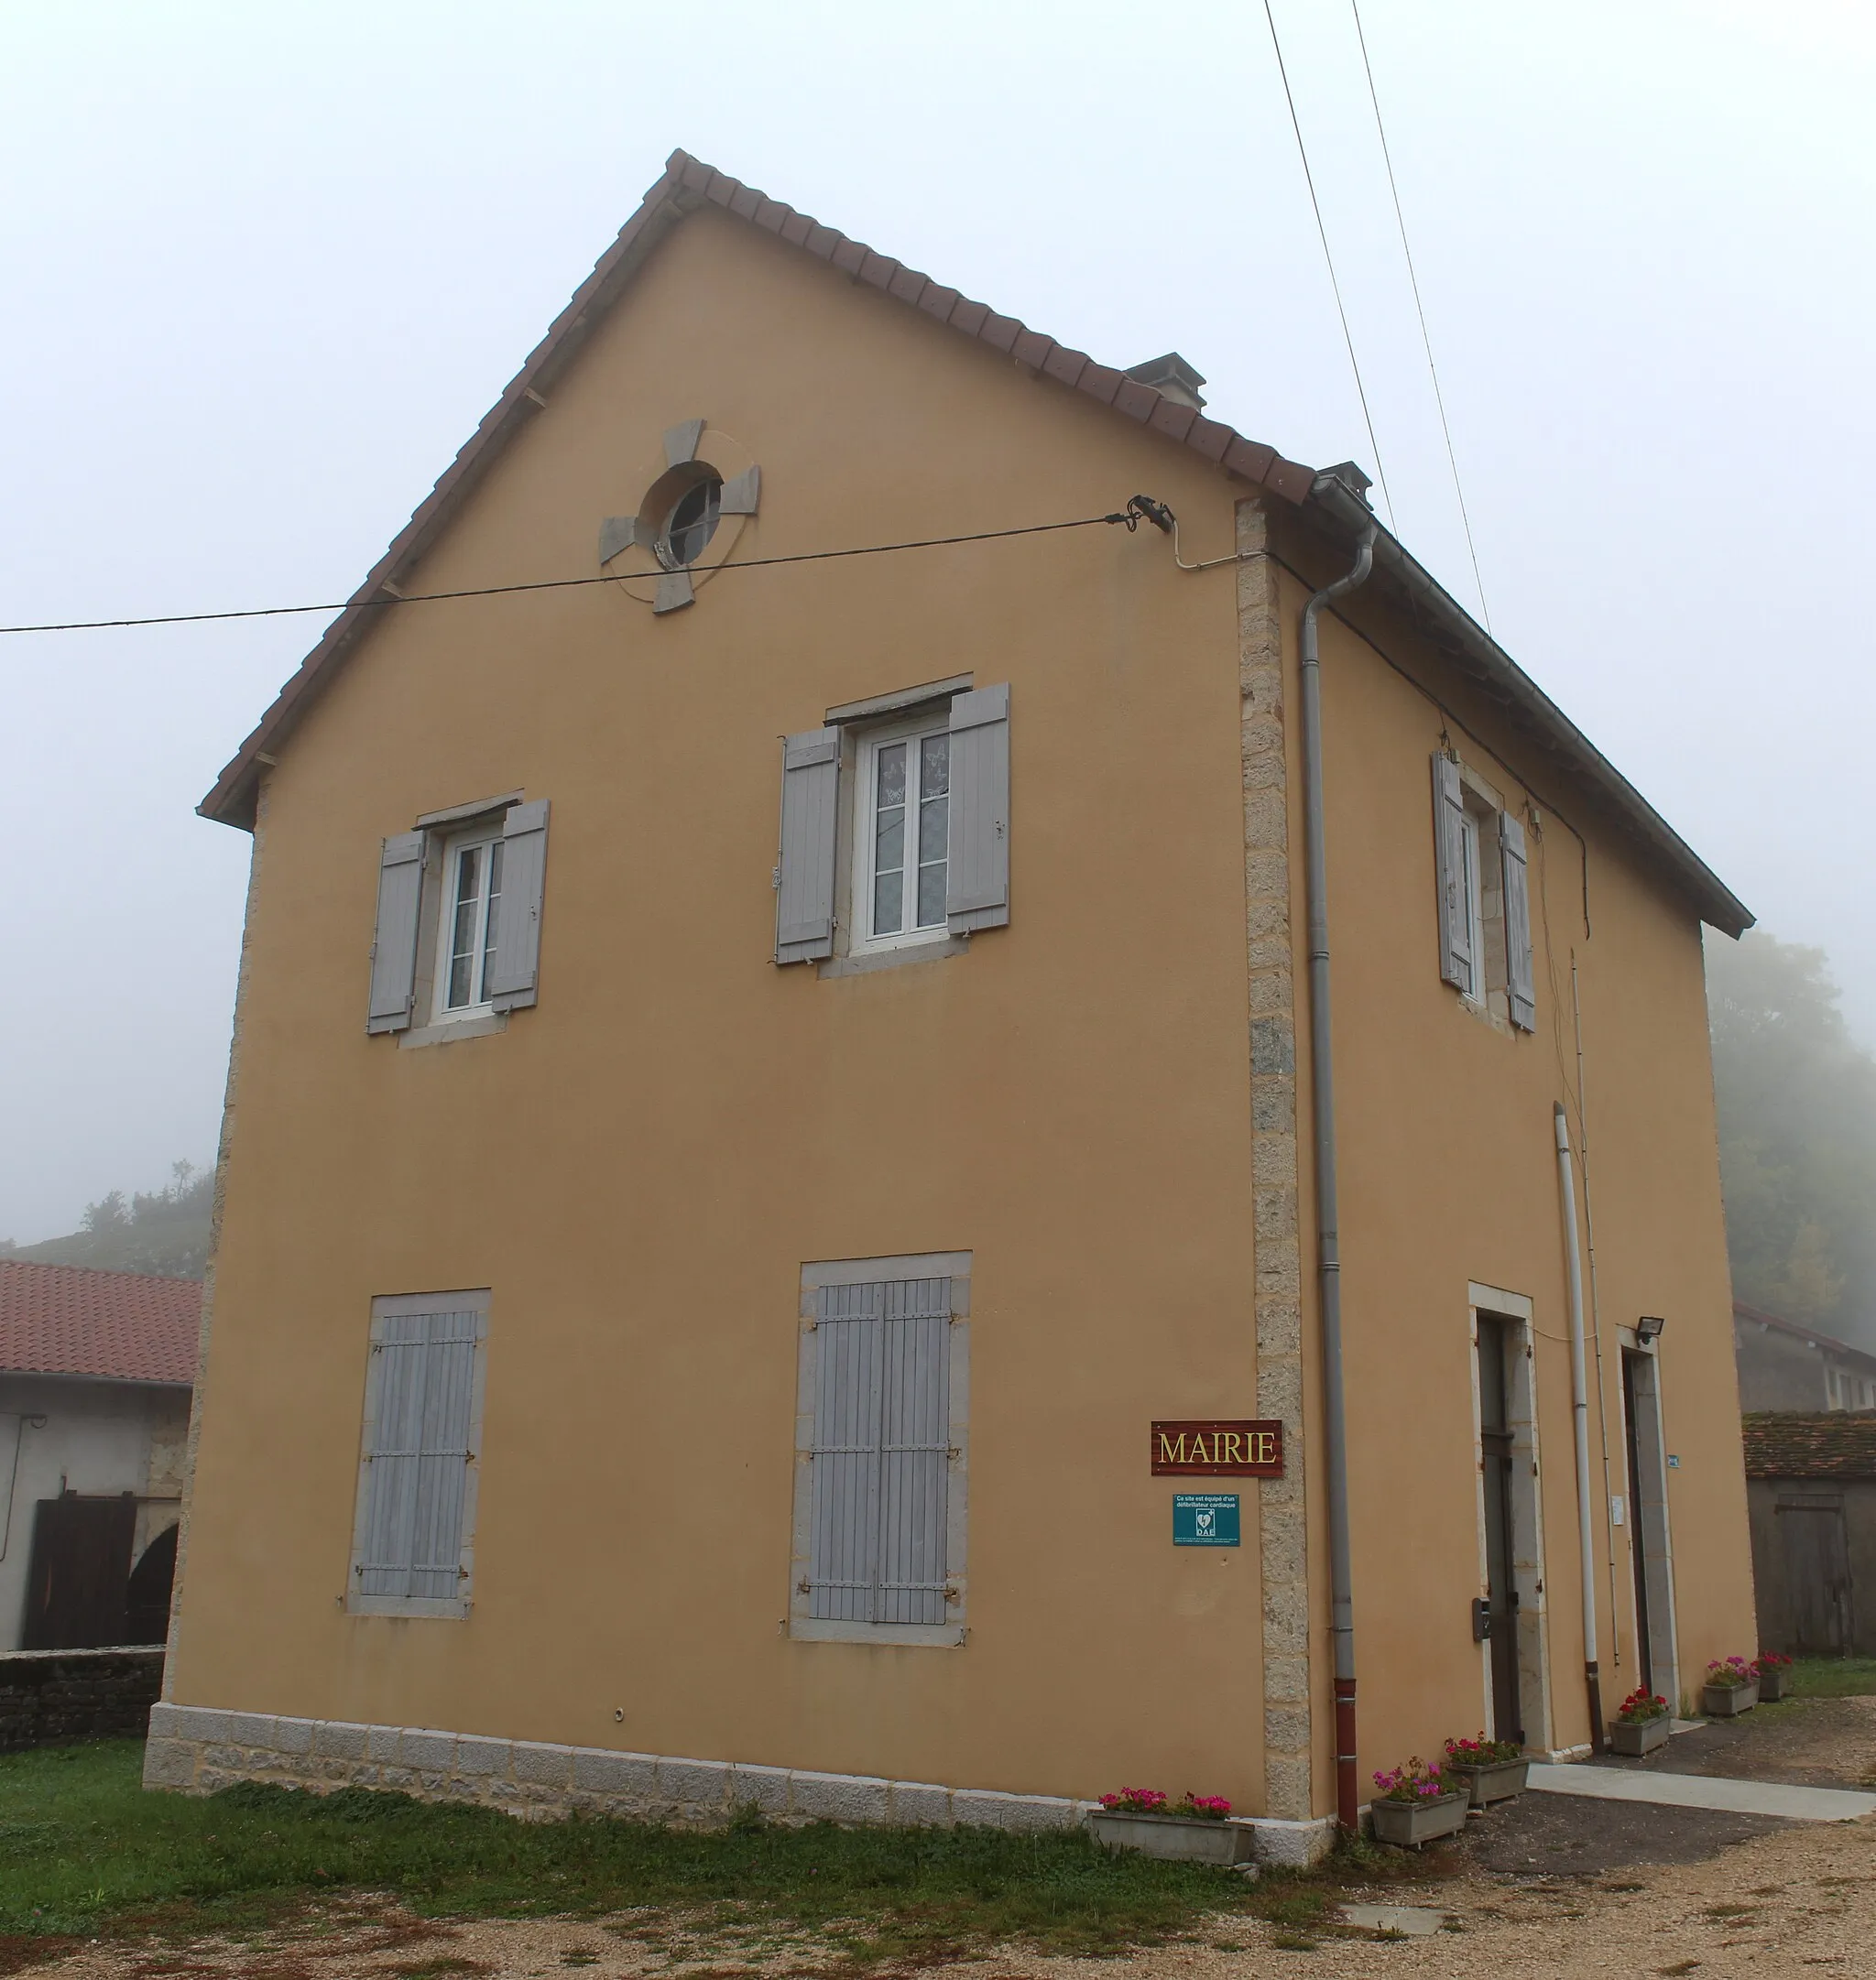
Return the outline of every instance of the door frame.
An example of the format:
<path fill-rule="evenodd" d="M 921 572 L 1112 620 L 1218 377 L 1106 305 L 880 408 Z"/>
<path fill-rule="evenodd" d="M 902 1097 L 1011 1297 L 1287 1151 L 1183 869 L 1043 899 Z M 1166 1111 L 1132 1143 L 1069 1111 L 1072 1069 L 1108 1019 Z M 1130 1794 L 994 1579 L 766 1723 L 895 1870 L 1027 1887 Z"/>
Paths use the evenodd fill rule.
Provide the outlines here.
<path fill-rule="evenodd" d="M 1532 1299 L 1479 1282 L 1468 1282 L 1467 1345 L 1471 1400 L 1478 1594 L 1488 1594 L 1482 1399 L 1478 1381 L 1478 1322 L 1481 1313 L 1500 1323 L 1504 1331 L 1507 1383 L 1506 1417 L 1511 1438 L 1512 1575 L 1518 1600 L 1517 1636 L 1520 1698 L 1527 1748 L 1549 1753 L 1554 1746 L 1548 1655 L 1543 1515 Z M 1478 1642 L 1482 1724 L 1496 1735 L 1489 1642 Z"/>
<path fill-rule="evenodd" d="M 1623 1379 L 1619 1383 L 1625 1432 L 1632 1432 L 1637 1474 L 1629 1475 L 1630 1434 L 1621 1439 L 1629 1518 L 1627 1544 L 1631 1550 L 1630 1589 L 1634 1588 L 1633 1554 L 1639 1535 L 1646 1593 L 1648 1630 L 1647 1660 L 1654 1690 L 1678 1713 L 1682 1703 L 1668 1482 L 1658 1353 L 1654 1343 L 1642 1343 L 1631 1327 L 1617 1328 Z M 1631 1640 L 1639 1644 L 1639 1624 L 1630 1594 Z M 1632 1426 L 1626 1420 L 1631 1386 L 1636 1405 Z"/>

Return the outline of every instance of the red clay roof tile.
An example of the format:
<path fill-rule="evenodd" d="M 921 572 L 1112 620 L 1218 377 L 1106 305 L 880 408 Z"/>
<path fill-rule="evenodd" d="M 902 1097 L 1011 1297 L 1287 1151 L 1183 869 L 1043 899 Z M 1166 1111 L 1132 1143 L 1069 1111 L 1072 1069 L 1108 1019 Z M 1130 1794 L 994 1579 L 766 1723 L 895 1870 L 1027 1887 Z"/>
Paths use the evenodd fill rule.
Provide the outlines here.
<path fill-rule="evenodd" d="M 1818 1413 L 1751 1413 L 1742 1419 L 1746 1469 L 1750 1477 L 1876 1479 L 1876 1411 Z"/>
<path fill-rule="evenodd" d="M 98 1377 L 185 1385 L 194 1380 L 203 1286 L 198 1280 L 0 1259 L 0 1371 Z"/>

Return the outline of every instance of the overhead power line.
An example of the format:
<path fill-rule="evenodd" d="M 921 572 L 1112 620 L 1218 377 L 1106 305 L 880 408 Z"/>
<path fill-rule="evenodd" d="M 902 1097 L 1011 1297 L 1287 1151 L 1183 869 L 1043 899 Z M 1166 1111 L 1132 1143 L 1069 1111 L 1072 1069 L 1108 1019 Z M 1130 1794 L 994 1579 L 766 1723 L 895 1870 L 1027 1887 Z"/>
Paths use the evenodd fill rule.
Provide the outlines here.
<path fill-rule="evenodd" d="M 1490 631 L 1489 615 L 1458 466 L 1413 261 L 1359 11 L 1358 0 L 1350 2 L 1398 226 L 1435 397 L 1467 547 L 1486 628 Z"/>
<path fill-rule="evenodd" d="M 1375 462 L 1378 477 L 1391 528 L 1394 519 L 1388 483 L 1339 282 L 1289 80 L 1271 0 L 1263 0 L 1263 6 L 1325 257 Z"/>
<path fill-rule="evenodd" d="M 429 603 L 654 580 L 666 572 L 660 568 L 643 571 L 609 573 L 454 590 L 438 593 L 396 593 L 387 591 L 339 603 L 293 604 L 92 620 L 0 626 L 0 636 L 127 628 L 342 612 L 355 607 L 374 609 Z M 1131 504 L 1124 510 L 1071 520 L 915 540 L 740 560 L 709 567 L 704 574 L 861 557 L 1009 539 L 1107 525 L 1123 525 L 1130 531 L 1137 528 L 1143 512 Z"/>

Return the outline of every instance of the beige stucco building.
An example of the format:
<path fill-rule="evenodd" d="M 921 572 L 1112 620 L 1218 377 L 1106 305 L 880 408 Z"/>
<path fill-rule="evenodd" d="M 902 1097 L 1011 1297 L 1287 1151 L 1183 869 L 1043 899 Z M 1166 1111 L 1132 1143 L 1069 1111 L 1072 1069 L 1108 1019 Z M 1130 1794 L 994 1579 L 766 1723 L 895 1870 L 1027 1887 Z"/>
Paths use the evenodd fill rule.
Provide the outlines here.
<path fill-rule="evenodd" d="M 1226 1794 L 1291 1855 L 1315 1847 L 1337 1805 L 1329 1482 L 1345 1452 L 1359 1778 L 1486 1723 L 1552 1752 L 1586 1745 L 1584 1507 L 1604 1703 L 1752 1646 L 1752 1598 L 1704 997 L 1701 923 L 1737 934 L 1749 915 L 1536 687 L 1373 520 L 1352 467 L 1319 475 L 1204 417 L 1188 366 L 1109 371 L 681 155 L 202 805 L 256 843 L 168 1703 L 153 1725 L 149 1780 L 186 1787 L 253 1771 L 561 1805 L 1052 1823 L 1120 1781 Z M 1344 1435 L 1325 1383 L 1305 849 L 1310 760 L 1299 722 L 1302 609 L 1372 541 L 1372 574 L 1320 613 L 1323 844 L 1333 977 Z M 1154 1476 L 1148 1427 L 1158 1419 L 1281 1422 L 1282 1477 Z M 1587 1491 L 1576 1475 L 1560 1104 L 1567 1108 L 1586 1319 Z M 1174 1544 L 1175 1493 L 1238 1498 L 1240 1544 Z"/>

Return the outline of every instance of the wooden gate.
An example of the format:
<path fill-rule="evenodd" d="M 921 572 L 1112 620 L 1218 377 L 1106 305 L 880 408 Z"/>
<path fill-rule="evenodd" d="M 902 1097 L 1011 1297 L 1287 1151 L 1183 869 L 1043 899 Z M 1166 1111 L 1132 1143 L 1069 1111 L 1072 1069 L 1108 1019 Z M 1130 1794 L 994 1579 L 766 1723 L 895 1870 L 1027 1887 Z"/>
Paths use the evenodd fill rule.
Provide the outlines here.
<path fill-rule="evenodd" d="M 1781 1502 L 1775 1508 L 1783 1566 L 1791 1653 L 1801 1656 L 1838 1657 L 1849 1655 L 1852 1642 L 1851 1585 L 1845 1512 L 1840 1500 L 1811 1499 Z"/>
<path fill-rule="evenodd" d="M 136 1496 L 83 1497 L 72 1493 L 37 1504 L 22 1648 L 28 1649 L 85 1648 L 123 1645 L 128 1641 L 126 1605 L 136 1513 Z"/>

